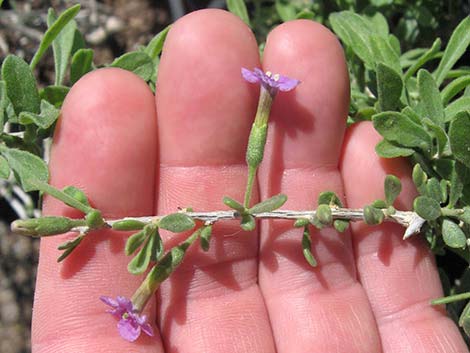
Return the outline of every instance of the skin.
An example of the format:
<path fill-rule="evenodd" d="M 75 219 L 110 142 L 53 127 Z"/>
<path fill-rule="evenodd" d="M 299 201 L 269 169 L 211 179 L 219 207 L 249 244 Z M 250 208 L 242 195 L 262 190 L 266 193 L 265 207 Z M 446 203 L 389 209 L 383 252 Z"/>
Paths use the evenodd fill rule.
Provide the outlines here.
<path fill-rule="evenodd" d="M 408 209 L 415 194 L 410 178 L 410 168 L 405 160 L 382 160 L 375 154 L 374 147 L 380 138 L 369 123 L 361 123 L 346 131 L 345 123 L 349 101 L 349 81 L 342 48 L 332 33 L 319 24 L 301 20 L 283 24 L 270 33 L 261 65 L 254 36 L 238 18 L 220 10 L 205 10 L 186 15 L 171 28 L 160 64 L 156 99 L 141 79 L 120 69 L 99 69 L 80 80 L 68 94 L 55 135 L 50 165 L 53 186 L 75 185 L 83 189 L 93 204 L 108 218 L 168 213 L 188 205 L 204 211 L 226 208 L 220 203 L 224 194 L 242 201 L 248 171 L 243 159 L 250 127 L 256 110 L 258 87 L 242 80 L 239 69 L 258 67 L 299 79 L 303 82 L 292 92 L 279 94 L 274 104 L 265 158 L 258 175 L 253 202 L 281 192 L 289 196 L 285 209 L 311 209 L 320 191 L 335 190 L 349 207 L 360 207 L 383 195 L 383 179 L 390 172 L 402 178 L 403 190 L 395 206 Z M 208 254 L 195 245 L 189 252 L 183 264 L 161 288 L 145 310 L 157 333 L 153 338 L 143 335 L 133 344 L 121 339 L 115 327 L 117 322 L 97 298 L 101 295 L 130 297 L 142 279 L 129 274 L 123 248 L 128 234 L 106 231 L 92 234 L 62 265 L 56 265 L 57 245 L 73 235 L 42 239 L 33 320 L 33 351 L 37 353 L 56 352 L 281 352 L 468 352 L 457 328 L 445 314 L 444 307 L 430 307 L 429 300 L 443 295 L 433 257 L 419 238 L 401 241 L 403 229 L 391 224 L 371 227 L 356 223 L 343 235 L 329 229 L 313 232 L 313 252 L 320 264 L 314 270 L 307 265 L 300 248 L 301 230 L 293 229 L 290 221 L 263 221 L 254 233 L 240 232 L 236 222 L 217 224 Z M 51 215 L 81 216 L 77 212 L 46 196 L 43 213 Z M 167 247 L 175 245 L 183 236 L 163 233 Z"/>

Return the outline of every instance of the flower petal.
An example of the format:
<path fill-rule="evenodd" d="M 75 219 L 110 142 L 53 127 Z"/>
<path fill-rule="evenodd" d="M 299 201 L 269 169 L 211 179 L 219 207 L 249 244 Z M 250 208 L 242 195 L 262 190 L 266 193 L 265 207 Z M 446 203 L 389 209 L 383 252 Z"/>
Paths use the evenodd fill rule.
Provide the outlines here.
<path fill-rule="evenodd" d="M 300 82 L 300 81 L 296 79 L 292 79 L 288 77 L 284 76 L 280 76 L 278 80 L 277 81 L 277 87 L 282 91 L 289 91 L 295 88 Z"/>
<path fill-rule="evenodd" d="M 100 300 L 107 305 L 113 307 L 113 308 L 117 308 L 119 306 L 118 302 L 114 299 L 110 297 L 106 296 L 100 296 Z"/>
<path fill-rule="evenodd" d="M 251 83 L 255 83 L 259 82 L 259 78 L 257 74 L 256 76 L 256 73 L 249 70 L 245 68 L 242 68 L 241 71 L 243 78 L 247 81 Z"/>
<path fill-rule="evenodd" d="M 141 327 L 132 319 L 121 319 L 118 323 L 117 325 L 119 333 L 120 333 L 121 337 L 130 342 L 134 342 L 140 335 L 141 331 Z"/>

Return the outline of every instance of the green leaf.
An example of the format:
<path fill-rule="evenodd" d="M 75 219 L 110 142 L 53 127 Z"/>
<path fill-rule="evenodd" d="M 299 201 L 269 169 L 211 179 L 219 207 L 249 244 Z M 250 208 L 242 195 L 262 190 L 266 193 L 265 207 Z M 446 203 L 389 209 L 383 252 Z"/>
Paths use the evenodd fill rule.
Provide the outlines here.
<path fill-rule="evenodd" d="M 125 247 L 125 253 L 128 257 L 129 256 L 135 252 L 154 231 L 154 227 L 152 226 L 148 226 L 150 227 L 145 227 L 140 231 L 132 235 L 127 239 Z"/>
<path fill-rule="evenodd" d="M 439 202 L 429 197 L 425 196 L 418 196 L 414 201 L 413 206 L 416 213 L 421 217 L 427 220 L 435 220 L 441 215 L 441 211 Z"/>
<path fill-rule="evenodd" d="M 372 23 L 373 29 L 383 37 L 388 37 L 389 33 L 389 27 L 386 19 L 380 12 L 376 12 L 370 19 Z M 388 0 L 386 1 L 390 1 L 392 0 Z"/>
<path fill-rule="evenodd" d="M 278 194 L 255 205 L 247 211 L 251 214 L 267 212 L 271 212 L 281 207 L 282 207 L 287 200 L 287 196 L 283 194 Z"/>
<path fill-rule="evenodd" d="M 467 336 L 470 336 L 470 300 L 466 305 L 460 316 L 458 323 L 461 328 L 463 329 Z"/>
<path fill-rule="evenodd" d="M 410 156 L 414 153 L 414 150 L 412 149 L 399 146 L 387 140 L 382 140 L 376 145 L 375 150 L 376 152 L 380 157 L 387 158 L 405 157 Z"/>
<path fill-rule="evenodd" d="M 314 20 L 316 14 L 308 10 L 302 10 L 296 14 L 296 19 L 301 19 Z"/>
<path fill-rule="evenodd" d="M 385 201 L 380 199 L 377 199 L 373 201 L 371 205 L 372 206 L 375 208 L 382 209 L 384 209 L 388 207 L 386 202 Z"/>
<path fill-rule="evenodd" d="M 451 149 L 456 159 L 462 163 L 470 169 L 470 113 L 466 112 L 461 112 L 453 119 L 450 125 L 449 132 L 449 137 Z"/>
<path fill-rule="evenodd" d="M 77 27 L 75 20 L 70 20 L 61 30 L 57 36 L 52 43 L 54 59 L 55 71 L 55 85 L 57 86 L 63 83 L 69 60 L 71 55 L 74 42 L 75 34 Z M 48 13 L 47 22 L 49 29 L 57 19 L 57 17 L 54 10 L 50 8 Z"/>
<path fill-rule="evenodd" d="M 457 203 L 461 197 L 464 186 L 462 181 L 459 175 L 456 170 L 455 163 L 454 164 L 454 168 L 453 166 L 450 179 L 450 183 L 449 198 L 448 207 L 454 207 Z"/>
<path fill-rule="evenodd" d="M 53 104 L 56 108 L 60 108 L 62 105 L 64 100 L 70 89 L 69 87 L 63 86 L 48 86 L 41 90 L 40 93 L 41 99 L 47 100 L 49 103 Z"/>
<path fill-rule="evenodd" d="M 402 185 L 401 184 L 400 179 L 393 175 L 387 175 L 384 182 L 385 199 L 387 206 L 391 206 L 394 202 L 397 197 L 400 193 L 402 189 Z"/>
<path fill-rule="evenodd" d="M 418 188 L 425 184 L 428 178 L 426 174 L 423 170 L 420 164 L 415 164 L 415 165 L 412 172 L 412 178 L 415 185 Z"/>
<path fill-rule="evenodd" d="M 58 246 L 58 250 L 65 250 L 59 257 L 56 262 L 61 262 L 71 254 L 77 247 L 81 242 L 84 239 L 85 235 L 80 235 L 74 239 L 61 244 Z"/>
<path fill-rule="evenodd" d="M 331 206 L 335 205 L 339 207 L 343 206 L 341 201 L 338 196 L 334 192 L 330 191 L 320 192 L 318 199 L 318 205 L 326 205 Z"/>
<path fill-rule="evenodd" d="M 330 23 L 334 31 L 346 45 L 350 47 L 354 52 L 365 64 L 370 69 L 374 68 L 376 62 L 371 48 L 370 47 L 370 35 L 372 32 L 370 25 L 364 18 L 350 11 L 343 11 L 341 12 L 332 13 L 329 17 Z"/>
<path fill-rule="evenodd" d="M 458 113 L 466 111 L 470 111 L 470 96 L 463 96 L 458 99 L 454 101 L 449 105 L 447 106 L 445 110 L 446 122 L 452 121 L 453 119 Z"/>
<path fill-rule="evenodd" d="M 112 229 L 122 231 L 139 230 L 143 229 L 146 225 L 146 223 L 133 219 L 122 219 L 124 220 L 117 221 L 112 224 Z"/>
<path fill-rule="evenodd" d="M 296 19 L 296 10 L 294 6 L 291 1 L 281 0 L 275 0 L 275 5 L 276 11 L 279 16 L 283 22 L 291 21 L 292 20 Z"/>
<path fill-rule="evenodd" d="M 439 202 L 439 203 L 444 202 L 440 183 L 436 178 L 430 178 L 427 183 L 426 186 L 426 195 L 430 197 Z"/>
<path fill-rule="evenodd" d="M 240 18 L 249 26 L 251 27 L 247 9 L 244 1 L 242 0 L 227 0 L 227 6 L 228 10 Z"/>
<path fill-rule="evenodd" d="M 154 71 L 154 64 L 152 59 L 149 55 L 144 52 L 140 51 L 136 51 L 132 52 L 128 52 L 117 58 L 116 58 L 110 66 L 115 67 L 121 68 L 132 72 L 139 76 L 144 80 L 147 81 L 151 78 Z"/>
<path fill-rule="evenodd" d="M 447 45 L 443 56 L 440 62 L 438 67 L 434 73 L 435 80 L 438 86 L 440 86 L 447 74 L 458 60 L 464 53 L 466 49 L 470 43 L 470 16 L 466 16 L 455 29 L 452 34 Z"/>
<path fill-rule="evenodd" d="M 10 175 L 10 168 L 8 163 L 6 159 L 1 156 L 0 157 L 0 179 L 8 179 L 8 178 Z"/>
<path fill-rule="evenodd" d="M 317 267 L 317 262 L 311 251 L 311 241 L 309 228 L 307 225 L 304 229 L 302 240 L 301 245 L 302 243 L 302 248 L 303 254 L 308 263 L 313 267 Z"/>
<path fill-rule="evenodd" d="M 68 186 L 64 188 L 63 187 L 62 191 L 85 206 L 90 207 L 91 207 L 87 197 L 85 193 L 81 190 L 74 186 Z M 70 205 L 68 205 L 72 207 L 74 206 Z"/>
<path fill-rule="evenodd" d="M 24 60 L 14 55 L 8 55 L 4 61 L 2 67 L 2 76 L 5 84 L 7 95 L 12 104 L 14 111 L 17 115 L 24 111 L 35 113 L 39 113 L 40 105 L 40 100 L 36 85 L 36 81 L 30 68 Z"/>
<path fill-rule="evenodd" d="M 365 223 L 369 225 L 377 225 L 382 223 L 384 218 L 384 214 L 381 210 L 374 207 L 370 205 L 366 205 L 363 210 L 364 218 Z"/>
<path fill-rule="evenodd" d="M 256 226 L 256 222 L 254 217 L 253 216 L 249 214 L 244 214 L 246 215 L 242 215 L 241 224 L 240 223 L 241 228 L 245 231 L 250 231 L 254 230 Z"/>
<path fill-rule="evenodd" d="M 448 219 L 444 219 L 442 225 L 442 233 L 445 244 L 452 248 L 465 248 L 467 239 L 464 232 L 462 230 L 457 224 L 452 221 Z"/>
<path fill-rule="evenodd" d="M 229 197 L 226 197 L 226 195 L 223 199 L 223 203 L 227 206 L 237 211 L 242 214 L 246 211 L 245 207 L 235 200 Z"/>
<path fill-rule="evenodd" d="M 418 73 L 418 86 L 420 97 L 426 116 L 438 125 L 442 126 L 445 118 L 443 105 L 438 87 L 431 74 L 427 70 L 421 69 Z"/>
<path fill-rule="evenodd" d="M 158 58 L 161 52 L 168 33 L 171 27 L 171 25 L 169 25 L 161 31 L 156 35 L 155 35 L 149 43 L 145 48 L 145 52 L 154 62 L 159 59 Z"/>
<path fill-rule="evenodd" d="M 442 101 L 444 105 L 448 104 L 449 101 L 461 91 L 467 87 L 470 86 L 470 75 L 464 75 L 466 76 L 462 76 L 455 79 L 451 82 L 442 90 L 441 95 Z"/>
<path fill-rule="evenodd" d="M 316 217 L 321 224 L 324 225 L 331 225 L 333 221 L 332 214 L 331 210 L 329 205 L 323 204 L 322 204 L 317 207 L 316 213 Z"/>
<path fill-rule="evenodd" d="M 418 147 L 425 151 L 430 151 L 430 147 L 432 142 L 429 134 L 419 125 L 410 120 L 407 116 L 397 112 L 386 112 L 377 114 L 373 118 L 373 123 L 376 130 L 386 139 L 390 141 L 395 142 L 404 147 Z"/>
<path fill-rule="evenodd" d="M 23 190 L 27 192 L 39 189 L 37 187 L 32 181 L 37 180 L 47 183 L 49 176 L 47 165 L 42 159 L 28 152 L 16 149 L 5 148 L 5 149 L 0 150 L 2 155 L 6 158 L 10 167 L 15 173 L 21 183 Z"/>
<path fill-rule="evenodd" d="M 399 74 L 393 69 L 385 64 L 379 63 L 377 66 L 377 79 L 378 99 L 378 103 L 379 111 L 382 112 L 390 110 L 396 110 L 400 105 L 400 99 L 402 92 L 403 87 L 403 83 L 401 78 Z"/>
<path fill-rule="evenodd" d="M 374 60 L 378 63 L 382 63 L 386 65 L 400 75 L 402 74 L 402 71 L 398 54 L 390 44 L 388 37 L 384 37 L 376 34 L 371 34 L 369 39 L 371 48 L 374 55 Z"/>
<path fill-rule="evenodd" d="M 339 232 L 342 233 L 347 229 L 349 225 L 349 221 L 346 220 L 336 219 L 333 223 L 334 228 Z"/>
<path fill-rule="evenodd" d="M 0 131 L 3 131 L 4 125 L 4 124 L 8 118 L 6 117 L 5 110 L 8 104 L 6 88 L 5 82 L 4 81 L 0 81 Z"/>
<path fill-rule="evenodd" d="M 73 56 L 71 61 L 70 76 L 70 80 L 72 85 L 76 83 L 79 79 L 87 73 L 92 71 L 92 67 L 93 55 L 94 53 L 92 49 L 79 49 Z"/>
<path fill-rule="evenodd" d="M 212 233 L 212 225 L 207 225 L 202 228 L 200 235 L 200 239 L 201 247 L 204 251 L 208 251 L 210 246 L 210 241 Z"/>
<path fill-rule="evenodd" d="M 148 236 L 147 240 L 144 245 L 133 259 L 129 262 L 128 267 L 128 271 L 132 274 L 136 275 L 141 274 L 146 271 L 152 259 L 156 258 L 159 246 L 158 241 L 158 236 L 156 236 L 157 231 L 154 227 Z"/>
<path fill-rule="evenodd" d="M 27 112 L 21 112 L 19 116 L 19 124 L 26 125 L 33 124 L 43 129 L 47 129 L 55 123 L 58 118 L 60 114 L 60 110 L 56 109 L 52 104 L 45 100 L 41 100 L 41 110 L 40 114 L 36 114 Z"/>
<path fill-rule="evenodd" d="M 409 68 L 404 75 L 404 79 L 403 79 L 405 82 L 411 77 L 424 65 L 429 61 L 435 58 L 436 58 L 436 54 L 439 53 L 441 46 L 441 41 L 438 37 L 434 42 L 430 49 L 423 53 Z"/>
<path fill-rule="evenodd" d="M 469 225 L 470 225 L 470 207 L 467 206 L 463 208 L 463 213 L 458 216 L 459 220 L 460 220 Z"/>
<path fill-rule="evenodd" d="M 187 215 L 182 213 L 173 213 L 162 218 L 159 222 L 159 227 L 166 230 L 170 231 L 174 233 L 178 233 L 186 231 L 191 229 L 195 227 L 195 223 L 193 219 Z"/>
<path fill-rule="evenodd" d="M 37 51 L 34 56 L 30 64 L 31 69 L 34 69 L 39 61 L 42 57 L 48 48 L 61 32 L 64 28 L 78 13 L 80 9 L 80 4 L 76 4 L 63 12 L 54 22 L 48 29 L 45 33 Z"/>

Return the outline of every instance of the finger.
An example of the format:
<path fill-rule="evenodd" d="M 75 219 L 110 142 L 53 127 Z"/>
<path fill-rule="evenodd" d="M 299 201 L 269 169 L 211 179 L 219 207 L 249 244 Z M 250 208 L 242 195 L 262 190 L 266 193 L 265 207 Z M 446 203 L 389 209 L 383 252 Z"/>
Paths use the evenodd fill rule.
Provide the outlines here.
<path fill-rule="evenodd" d="M 359 278 L 367 293 L 378 324 L 384 352 L 398 352 L 407 351 L 413 346 L 413 352 L 425 352 L 429 353 L 440 352 L 468 352 L 457 328 L 446 315 L 443 307 L 430 307 L 430 300 L 442 296 L 442 290 L 437 270 L 431 252 L 418 237 L 406 241 L 402 240 L 404 229 L 396 224 L 385 224 L 373 227 L 361 223 L 352 225 L 354 247 Z M 362 207 L 376 199 L 384 199 L 383 184 L 386 174 L 394 174 L 402 180 L 403 190 L 395 205 L 399 209 L 412 209 L 412 200 L 417 195 L 410 178 L 411 172 L 410 165 L 403 159 L 380 159 L 373 150 L 380 137 L 369 123 L 362 123 L 354 126 L 349 132 L 346 139 L 341 167 L 349 207 Z"/>
<path fill-rule="evenodd" d="M 283 208 L 302 210 L 312 209 L 320 192 L 330 190 L 342 195 L 343 191 L 341 177 L 338 170 L 338 162 L 348 108 L 349 86 L 344 56 L 340 45 L 334 35 L 321 25 L 308 21 L 301 20 L 287 23 L 278 27 L 269 35 L 264 54 L 263 69 L 301 80 L 301 84 L 292 93 L 279 95 L 274 104 L 268 141 L 266 161 L 259 178 L 262 199 L 281 192 L 288 195 L 289 199 Z M 278 352 L 291 352 L 294 346 L 298 352 L 330 352 L 343 351 L 345 346 L 349 352 L 378 352 L 380 348 L 374 320 L 364 292 L 356 279 L 353 255 L 348 234 L 339 234 L 330 228 L 313 232 L 313 251 L 319 265 L 313 270 L 303 257 L 300 242 L 302 230 L 292 228 L 292 222 L 276 221 L 262 223 L 260 259 L 260 284 L 270 316 Z"/>
<path fill-rule="evenodd" d="M 111 219 L 126 216 L 148 215 L 153 213 L 156 153 L 156 112 L 152 93 L 141 79 L 131 73 L 118 69 L 102 69 L 87 75 L 73 86 L 64 103 L 61 116 L 56 131 L 50 164 L 51 184 L 60 188 L 69 185 L 74 185 L 84 190 L 94 207 L 102 211 L 104 216 Z M 70 257 L 58 266 L 56 259 L 60 254 L 57 250 L 58 244 L 71 239 L 73 234 L 42 239 L 33 317 L 33 351 L 38 352 L 102 352 L 112 347 L 113 352 L 162 352 L 160 337 L 142 338 L 134 343 L 126 342 L 119 336 L 115 318 L 105 313 L 106 307 L 99 299 L 100 295 L 130 297 L 138 286 L 141 279 L 127 273 L 127 259 L 122 255 L 126 234 L 110 231 L 100 231 L 89 234 Z M 46 196 L 44 206 L 44 215 L 65 215 L 76 217 L 80 215 L 56 200 Z"/>
<path fill-rule="evenodd" d="M 230 13 L 218 10 L 206 10 L 187 15 L 175 24 L 168 35 L 159 70 L 157 97 L 161 162 L 158 198 L 158 215 L 174 212 L 180 207 L 191 206 L 198 210 L 209 211 L 225 208 L 221 202 L 223 195 L 242 200 L 247 171 L 244 161 L 244 152 L 256 106 L 256 89 L 241 79 L 241 67 L 259 66 L 257 45 L 251 31 L 237 18 Z M 257 282 L 257 237 L 255 233 L 242 232 L 235 222 L 228 225 L 216 225 L 210 251 L 204 254 L 196 244 L 181 266 L 161 288 L 159 318 L 167 352 L 274 352 L 269 323 Z M 169 244 L 175 244 L 182 236 L 170 236 Z"/>

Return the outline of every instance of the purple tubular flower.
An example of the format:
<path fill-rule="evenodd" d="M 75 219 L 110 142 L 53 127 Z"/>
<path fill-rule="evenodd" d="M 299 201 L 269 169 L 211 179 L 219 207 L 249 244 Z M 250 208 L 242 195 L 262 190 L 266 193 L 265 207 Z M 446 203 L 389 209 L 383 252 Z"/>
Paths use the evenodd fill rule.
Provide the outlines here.
<path fill-rule="evenodd" d="M 118 321 L 117 327 L 120 334 L 125 340 L 132 342 L 136 340 L 140 335 L 142 331 L 148 335 L 153 337 L 154 333 L 152 327 L 147 321 L 146 315 L 142 315 L 135 309 L 130 299 L 120 296 L 115 299 L 105 296 L 100 296 L 101 301 L 112 308 L 106 311 L 120 320 Z"/>
<path fill-rule="evenodd" d="M 289 91 L 295 88 L 301 81 L 277 74 L 273 75 L 270 71 L 264 72 L 260 69 L 256 68 L 252 71 L 242 67 L 241 71 L 243 78 L 247 81 L 251 83 L 256 83 L 260 82 L 265 89 L 269 91 L 271 95 L 275 95 L 278 91 Z"/>

